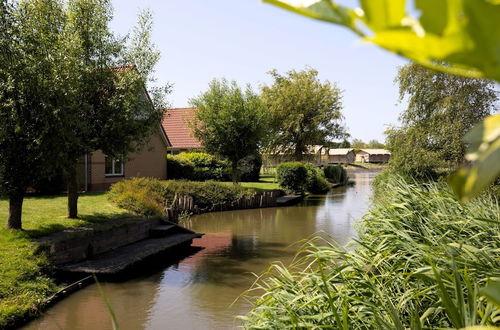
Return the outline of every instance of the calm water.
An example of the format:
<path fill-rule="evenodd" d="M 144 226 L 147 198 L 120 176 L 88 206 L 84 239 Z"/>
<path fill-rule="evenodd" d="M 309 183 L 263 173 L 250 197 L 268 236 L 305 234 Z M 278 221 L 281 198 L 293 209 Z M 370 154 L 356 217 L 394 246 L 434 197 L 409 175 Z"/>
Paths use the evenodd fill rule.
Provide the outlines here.
<path fill-rule="evenodd" d="M 252 273 L 260 273 L 273 262 L 279 260 L 286 264 L 290 263 L 298 248 L 296 242 L 319 232 L 327 233 L 340 244 L 345 244 L 356 234 L 353 226 L 368 208 L 371 191 L 370 182 L 376 173 L 354 173 L 349 176 L 356 182 L 353 186 L 336 188 L 326 196 L 311 196 L 298 206 L 225 212 L 205 214 L 193 217 L 187 225 L 192 230 L 207 234 L 202 238 L 194 241 L 192 245 L 204 248 L 172 265 L 166 265 L 155 272 L 118 283 L 106 283 L 102 285 L 119 321 L 120 328 L 125 330 L 152 329 L 230 329 L 238 326 L 233 316 L 245 313 L 250 308 L 243 299 L 235 301 L 242 292 L 250 287 L 255 278 Z M 96 329 L 112 329 L 107 310 L 95 285 L 91 285 L 67 298 L 50 309 L 40 318 L 27 325 L 24 329 Z"/>

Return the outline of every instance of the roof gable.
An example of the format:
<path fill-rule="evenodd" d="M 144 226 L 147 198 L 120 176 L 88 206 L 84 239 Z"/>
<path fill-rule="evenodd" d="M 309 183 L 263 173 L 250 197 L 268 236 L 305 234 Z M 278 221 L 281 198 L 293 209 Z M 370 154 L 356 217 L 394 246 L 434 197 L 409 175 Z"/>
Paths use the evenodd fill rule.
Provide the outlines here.
<path fill-rule="evenodd" d="M 193 120 L 196 109 L 194 108 L 171 108 L 173 109 L 168 109 L 162 120 L 162 126 L 165 133 L 172 148 L 202 148 L 200 141 L 193 136 L 189 123 Z"/>

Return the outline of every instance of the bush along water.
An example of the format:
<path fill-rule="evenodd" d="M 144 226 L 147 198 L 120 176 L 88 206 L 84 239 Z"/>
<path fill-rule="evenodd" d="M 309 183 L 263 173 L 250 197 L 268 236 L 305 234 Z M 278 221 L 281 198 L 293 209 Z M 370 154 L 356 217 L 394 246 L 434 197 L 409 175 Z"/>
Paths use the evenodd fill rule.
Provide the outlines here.
<path fill-rule="evenodd" d="M 259 329 L 303 328 L 360 329 L 415 329 L 462 328 L 478 325 L 500 326 L 500 301 L 495 299 L 495 285 L 500 286 L 495 280 L 500 277 L 500 209 L 498 200 L 486 194 L 466 204 L 460 204 L 444 183 L 418 183 L 395 175 L 378 184 L 384 191 L 383 197 L 374 201 L 373 207 L 363 218 L 358 226 L 359 238 L 346 249 L 335 244 L 314 239 L 305 244 L 301 256 L 295 264 L 287 268 L 279 264 L 272 265 L 250 292 L 259 292 L 259 298 L 250 298 L 254 305 L 250 313 L 242 317 L 244 328 Z"/>
<path fill-rule="evenodd" d="M 329 192 L 330 186 L 322 170 L 310 163 L 306 163 L 305 165 L 307 172 L 307 179 L 305 188 L 309 192 L 315 194 L 323 194 Z"/>
<path fill-rule="evenodd" d="M 198 182 L 178 180 L 162 181 L 156 179 L 146 178 L 133 178 L 129 180 L 124 180 L 114 184 L 109 191 L 109 199 L 118 206 L 136 214 L 146 216 L 158 216 L 165 215 L 165 206 L 181 196 L 192 198 L 195 205 L 200 209 L 209 209 L 215 205 L 235 201 L 244 196 L 250 194 L 248 190 L 238 185 L 230 185 L 212 181 Z"/>
<path fill-rule="evenodd" d="M 308 173 L 303 163 L 299 162 L 285 162 L 279 164 L 276 169 L 277 180 L 280 186 L 288 193 L 301 194 L 305 194 Z"/>
<path fill-rule="evenodd" d="M 347 172 L 343 166 L 339 165 L 329 165 L 325 167 L 324 167 L 323 171 L 325 176 L 328 181 L 332 183 L 344 185 L 347 184 L 348 180 Z"/>
<path fill-rule="evenodd" d="M 276 169 L 277 180 L 281 188 L 285 190 L 287 193 L 298 194 L 304 194 L 307 190 L 307 192 L 319 194 L 326 193 L 330 187 L 322 171 L 311 163 L 291 162 L 285 162 L 279 164 Z"/>

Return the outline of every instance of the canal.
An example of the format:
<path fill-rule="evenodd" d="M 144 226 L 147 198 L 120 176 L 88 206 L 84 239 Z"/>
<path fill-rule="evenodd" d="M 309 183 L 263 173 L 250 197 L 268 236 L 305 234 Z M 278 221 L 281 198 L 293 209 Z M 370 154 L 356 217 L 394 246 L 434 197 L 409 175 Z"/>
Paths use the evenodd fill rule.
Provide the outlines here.
<path fill-rule="evenodd" d="M 371 181 L 376 174 L 371 172 L 350 173 L 354 185 L 336 188 L 325 196 L 311 196 L 297 206 L 212 213 L 195 216 L 185 225 L 196 232 L 205 233 L 204 237 L 193 242 L 198 251 L 173 264 L 158 268 L 122 282 L 102 283 L 103 289 L 115 312 L 122 330 L 157 329 L 233 329 L 239 324 L 233 317 L 246 313 L 250 307 L 244 299 L 237 299 L 255 280 L 254 274 L 259 274 L 277 260 L 289 265 L 299 248 L 297 242 L 316 234 L 327 235 L 343 246 L 356 235 L 354 224 L 368 209 L 371 192 Z M 97 329 L 112 329 L 108 312 L 96 285 L 90 285 L 49 309 L 43 316 L 27 325 L 22 329 L 67 329 L 76 330 Z"/>

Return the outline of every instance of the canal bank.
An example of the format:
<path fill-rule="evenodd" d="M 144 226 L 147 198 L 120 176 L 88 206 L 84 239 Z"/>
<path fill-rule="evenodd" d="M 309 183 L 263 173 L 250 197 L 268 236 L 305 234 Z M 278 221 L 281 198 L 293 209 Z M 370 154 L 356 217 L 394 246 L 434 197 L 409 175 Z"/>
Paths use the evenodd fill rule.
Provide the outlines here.
<path fill-rule="evenodd" d="M 356 173 L 350 177 L 356 183 L 352 186 L 336 188 L 326 196 L 311 196 L 297 206 L 246 210 L 204 214 L 193 217 L 185 225 L 193 231 L 207 233 L 203 238 L 194 240 L 193 245 L 201 250 L 170 264 L 158 261 L 155 269 L 148 273 L 139 275 L 124 282 L 103 283 L 104 290 L 121 324 L 121 329 L 222 329 L 235 327 L 234 316 L 245 313 L 250 307 L 242 298 L 233 303 L 242 292 L 250 287 L 255 278 L 251 273 L 260 273 L 276 260 L 289 264 L 299 247 L 294 243 L 321 231 L 330 236 L 340 244 L 345 244 L 355 235 L 354 224 L 368 208 L 371 191 L 370 182 L 376 173 Z M 112 329 L 106 307 L 95 285 L 91 285 L 52 307 L 40 318 L 26 325 L 25 329 Z"/>

